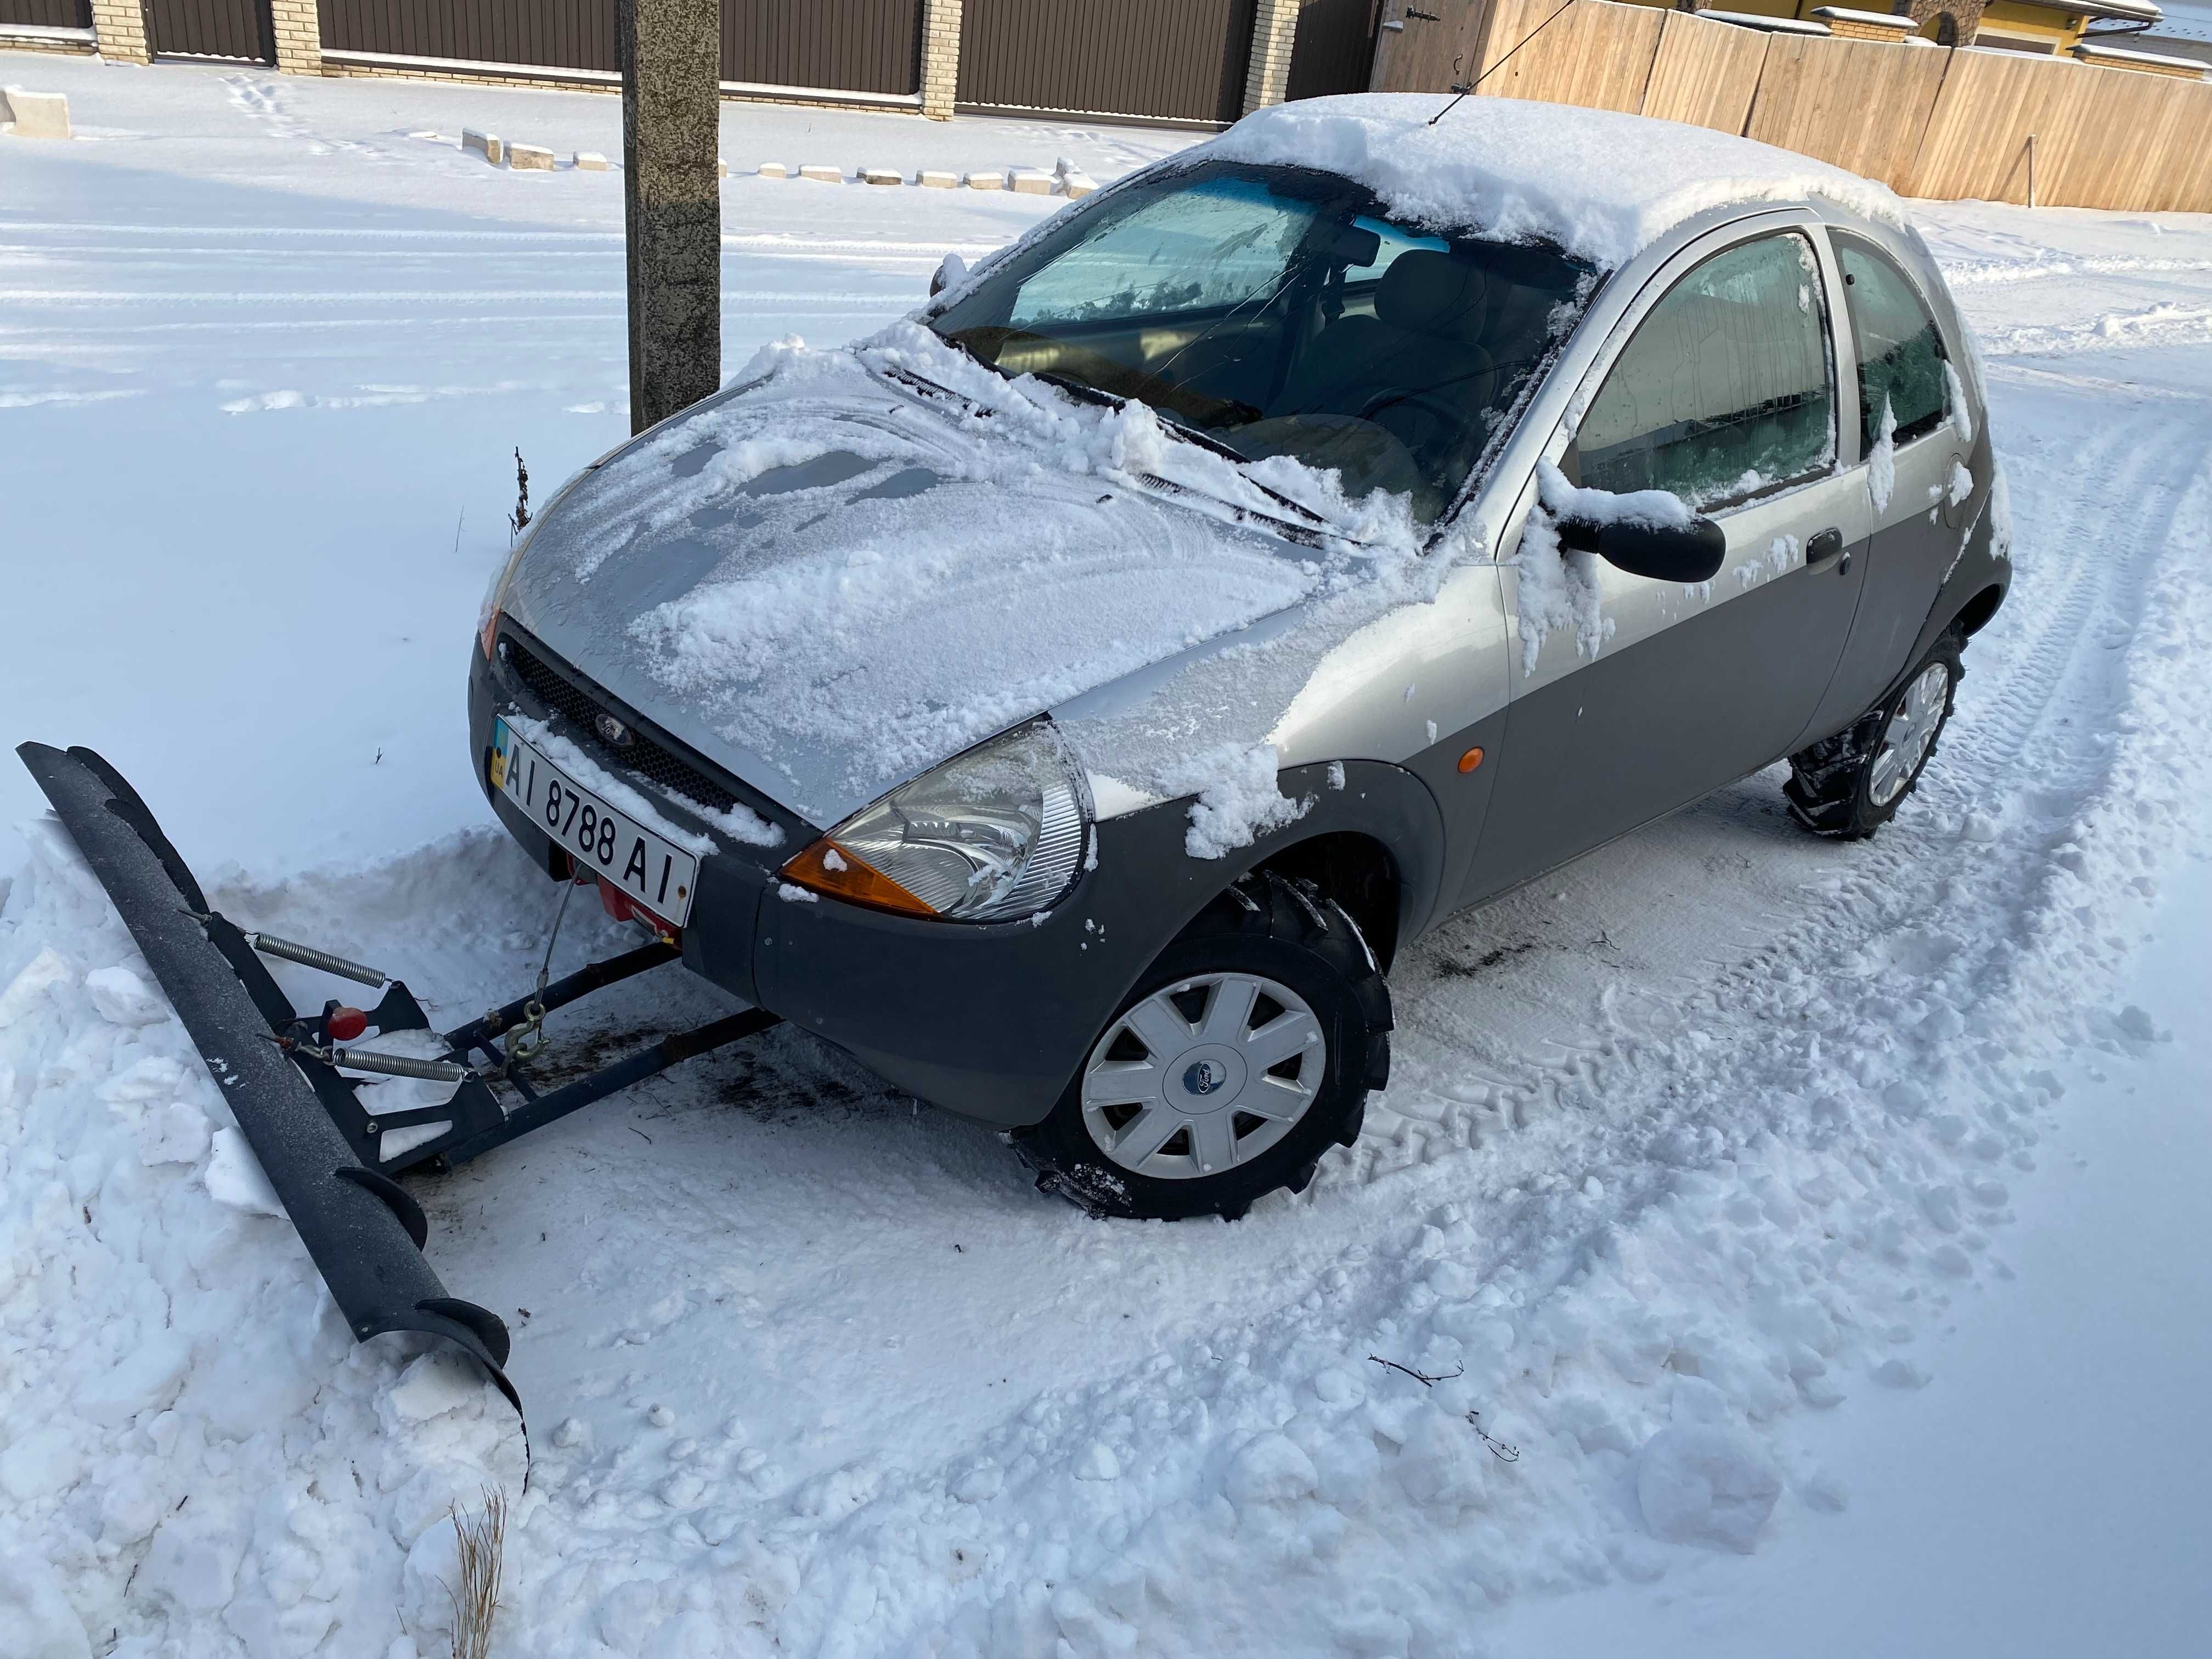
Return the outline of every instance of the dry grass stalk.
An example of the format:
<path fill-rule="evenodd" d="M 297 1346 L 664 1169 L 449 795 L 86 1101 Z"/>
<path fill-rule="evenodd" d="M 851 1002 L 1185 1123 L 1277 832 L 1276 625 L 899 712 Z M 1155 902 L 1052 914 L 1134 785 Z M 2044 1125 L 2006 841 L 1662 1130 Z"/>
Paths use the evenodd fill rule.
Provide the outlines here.
<path fill-rule="evenodd" d="M 483 1513 L 468 1516 L 457 1504 L 451 1512 L 459 1545 L 459 1586 L 447 1585 L 454 1612 L 452 1632 L 452 1659 L 488 1659 L 501 1589 L 507 1504 L 504 1491 L 484 1491 Z"/>

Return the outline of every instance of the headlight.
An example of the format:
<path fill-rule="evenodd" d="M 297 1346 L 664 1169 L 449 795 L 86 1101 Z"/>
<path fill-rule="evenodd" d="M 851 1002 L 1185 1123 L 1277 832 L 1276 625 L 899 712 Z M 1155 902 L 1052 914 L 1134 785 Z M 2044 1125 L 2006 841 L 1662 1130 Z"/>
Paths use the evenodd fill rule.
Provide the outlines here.
<path fill-rule="evenodd" d="M 1053 903 L 1066 890 L 1085 863 L 1092 814 L 1087 785 L 1049 720 L 1037 720 L 979 745 L 903 786 L 849 818 L 791 860 L 781 872 L 786 881 L 854 902 L 908 915 L 981 921 L 1009 920 L 1032 915 Z"/>

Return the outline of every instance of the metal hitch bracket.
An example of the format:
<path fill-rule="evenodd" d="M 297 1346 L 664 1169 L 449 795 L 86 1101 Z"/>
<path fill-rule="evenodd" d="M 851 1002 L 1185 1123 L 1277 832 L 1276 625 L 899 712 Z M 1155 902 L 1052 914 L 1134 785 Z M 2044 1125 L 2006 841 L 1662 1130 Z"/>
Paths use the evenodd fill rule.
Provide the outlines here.
<path fill-rule="evenodd" d="M 240 928 L 210 908 L 197 880 L 132 787 L 94 750 L 24 743 L 17 750 L 121 916 L 189 1034 L 358 1341 L 397 1330 L 430 1334 L 471 1355 L 520 1414 L 520 1397 L 504 1371 L 511 1341 L 505 1323 L 484 1308 L 450 1297 L 422 1255 L 428 1231 L 422 1208 L 393 1176 L 408 1167 L 470 1159 L 678 1063 L 772 1027 L 778 1016 L 745 1008 L 546 1091 L 533 1087 L 514 1043 L 546 1012 L 679 957 L 674 946 L 659 941 L 582 969 L 440 1036 L 443 1054 L 425 1059 L 334 1042 L 326 1023 L 337 1003 L 312 1016 L 296 1011 L 261 960 L 267 954 L 384 989 L 366 1024 L 379 1035 L 429 1030 L 428 1018 L 404 983 L 339 955 Z M 454 1084 L 453 1096 L 441 1104 L 378 1113 L 347 1070 Z M 503 1107 L 487 1079 L 498 1079 L 517 1097 L 512 1111 Z"/>

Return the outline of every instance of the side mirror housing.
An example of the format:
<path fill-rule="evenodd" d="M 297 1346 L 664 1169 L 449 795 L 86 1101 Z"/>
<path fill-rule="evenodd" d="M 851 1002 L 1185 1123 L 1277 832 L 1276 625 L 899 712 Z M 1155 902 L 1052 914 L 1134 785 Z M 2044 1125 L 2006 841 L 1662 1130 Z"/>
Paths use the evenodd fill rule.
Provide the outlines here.
<path fill-rule="evenodd" d="M 1562 549 L 1593 553 L 1630 574 L 1690 585 L 1711 580 L 1720 569 L 1728 554 L 1725 531 L 1712 520 L 1700 516 L 1680 525 L 1662 525 L 1641 519 L 1590 520 L 1570 515 L 1556 521 L 1556 531 Z"/>
<path fill-rule="evenodd" d="M 956 285 L 965 278 L 968 268 L 963 258 L 955 252 L 945 255 L 932 277 L 929 288 L 929 296 L 933 299 L 949 287 Z"/>

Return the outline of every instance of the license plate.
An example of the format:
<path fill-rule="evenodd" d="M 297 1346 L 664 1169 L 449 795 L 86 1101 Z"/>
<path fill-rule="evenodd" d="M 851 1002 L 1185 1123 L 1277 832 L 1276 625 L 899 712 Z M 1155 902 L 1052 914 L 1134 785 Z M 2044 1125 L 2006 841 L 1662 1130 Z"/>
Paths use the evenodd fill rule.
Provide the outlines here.
<path fill-rule="evenodd" d="M 596 873 L 668 923 L 680 927 L 686 921 L 696 885 L 698 859 L 606 802 L 515 733 L 501 720 L 495 720 L 489 773 L 490 784 L 517 805 L 583 868 Z"/>

